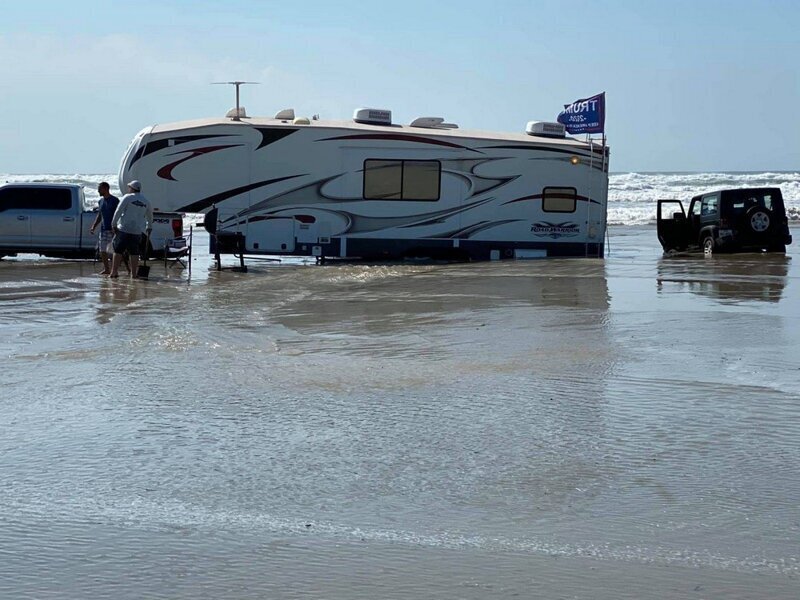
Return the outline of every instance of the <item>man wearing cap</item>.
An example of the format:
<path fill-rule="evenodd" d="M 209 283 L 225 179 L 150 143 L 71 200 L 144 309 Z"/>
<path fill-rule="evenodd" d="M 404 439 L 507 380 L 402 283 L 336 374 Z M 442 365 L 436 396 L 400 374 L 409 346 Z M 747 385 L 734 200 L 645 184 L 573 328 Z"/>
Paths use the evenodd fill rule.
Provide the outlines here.
<path fill-rule="evenodd" d="M 112 223 L 114 230 L 113 248 L 114 252 L 110 277 L 114 278 L 118 277 L 118 270 L 122 260 L 124 252 L 128 252 L 130 257 L 131 278 L 136 278 L 142 233 L 146 231 L 149 235 L 152 229 L 153 219 L 153 210 L 151 204 L 141 193 L 141 183 L 137 180 L 133 180 L 127 184 L 128 193 L 122 198 L 113 216 Z"/>
<path fill-rule="evenodd" d="M 99 184 L 97 189 L 100 196 L 99 207 L 97 215 L 90 228 L 90 233 L 93 234 L 98 225 L 101 225 L 101 229 L 98 239 L 98 245 L 99 251 L 104 267 L 101 274 L 106 275 L 110 274 L 111 259 L 109 246 L 111 245 L 113 236 L 112 219 L 119 202 L 119 198 L 110 194 L 110 184 L 104 181 Z"/>

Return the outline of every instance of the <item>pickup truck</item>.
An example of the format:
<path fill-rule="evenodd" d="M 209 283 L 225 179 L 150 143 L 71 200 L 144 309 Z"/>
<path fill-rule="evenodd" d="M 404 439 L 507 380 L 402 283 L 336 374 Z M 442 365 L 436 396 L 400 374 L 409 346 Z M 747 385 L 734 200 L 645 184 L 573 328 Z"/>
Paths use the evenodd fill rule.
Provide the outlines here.
<path fill-rule="evenodd" d="M 97 208 L 86 211 L 86 201 L 82 186 L 72 184 L 22 183 L 0 185 L 0 258 L 21 253 L 32 253 L 50 257 L 95 258 L 99 229 L 90 235 L 89 229 L 97 215 Z M 153 227 L 148 248 L 148 255 L 163 255 L 173 239 L 183 236 L 183 215 L 178 213 L 155 213 Z"/>

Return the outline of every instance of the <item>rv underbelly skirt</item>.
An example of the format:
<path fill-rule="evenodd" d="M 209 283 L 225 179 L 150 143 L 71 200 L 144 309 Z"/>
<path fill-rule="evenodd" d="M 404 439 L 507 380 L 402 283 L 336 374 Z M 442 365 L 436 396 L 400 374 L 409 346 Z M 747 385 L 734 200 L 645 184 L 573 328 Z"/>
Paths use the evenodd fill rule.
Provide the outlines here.
<path fill-rule="evenodd" d="M 525 259 L 556 257 L 582 257 L 603 258 L 604 244 L 596 242 L 579 242 L 539 241 L 535 242 L 485 241 L 441 239 L 385 239 L 332 237 L 324 244 L 300 243 L 280 235 L 281 244 L 263 244 L 248 241 L 242 234 L 221 234 L 210 238 L 210 253 L 215 254 L 253 254 L 301 256 L 324 258 L 354 258 L 377 259 L 420 258 L 466 260 L 492 260 Z"/>

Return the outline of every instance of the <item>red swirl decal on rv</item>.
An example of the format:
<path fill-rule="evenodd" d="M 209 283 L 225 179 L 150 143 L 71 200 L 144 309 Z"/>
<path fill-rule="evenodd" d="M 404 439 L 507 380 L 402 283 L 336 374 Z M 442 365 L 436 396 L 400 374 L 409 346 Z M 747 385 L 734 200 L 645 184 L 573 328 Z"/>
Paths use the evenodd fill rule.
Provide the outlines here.
<path fill-rule="evenodd" d="M 403 141 L 443 146 L 448 147 L 467 150 L 482 154 L 482 152 L 465 146 L 434 138 L 425 137 L 417 134 L 388 134 L 353 134 L 321 139 L 317 141 L 360 140 L 384 140 Z"/>
<path fill-rule="evenodd" d="M 228 145 L 209 147 L 199 148 L 191 150 L 187 150 L 174 154 L 190 153 L 189 155 L 172 163 L 166 165 L 162 167 L 157 171 L 157 175 L 161 178 L 167 180 L 176 181 L 172 174 L 173 169 L 179 165 L 193 158 L 220 150 L 240 146 L 243 144 L 234 144 L 232 145 Z"/>

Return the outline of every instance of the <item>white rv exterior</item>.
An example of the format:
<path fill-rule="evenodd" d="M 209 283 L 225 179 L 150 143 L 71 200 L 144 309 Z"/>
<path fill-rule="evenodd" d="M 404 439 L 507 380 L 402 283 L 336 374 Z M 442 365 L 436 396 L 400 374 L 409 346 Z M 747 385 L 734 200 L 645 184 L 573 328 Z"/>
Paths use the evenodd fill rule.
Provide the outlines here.
<path fill-rule="evenodd" d="M 491 259 L 540 256 L 603 256 L 608 184 L 608 149 L 596 143 L 559 136 L 558 124 L 528 124 L 528 134 L 500 134 L 461 130 L 439 118 L 423 117 L 406 126 L 391 124 L 390 112 L 361 109 L 352 122 L 294 119 L 292 110 L 281 111 L 275 118 L 207 119 L 147 127 L 134 138 L 121 163 L 120 185 L 137 178 L 156 210 L 207 214 L 205 225 L 211 234 L 211 252 L 226 254 L 277 254 L 326 257 L 387 257 L 422 256 Z"/>

